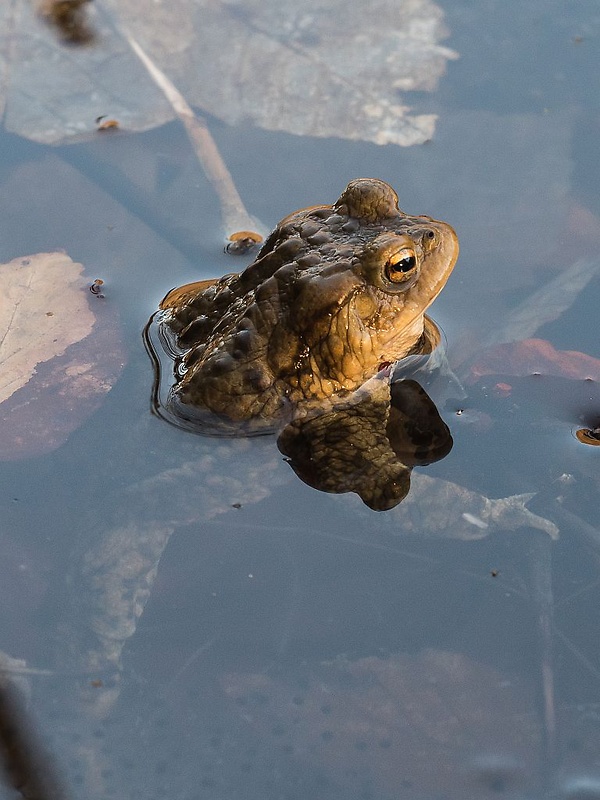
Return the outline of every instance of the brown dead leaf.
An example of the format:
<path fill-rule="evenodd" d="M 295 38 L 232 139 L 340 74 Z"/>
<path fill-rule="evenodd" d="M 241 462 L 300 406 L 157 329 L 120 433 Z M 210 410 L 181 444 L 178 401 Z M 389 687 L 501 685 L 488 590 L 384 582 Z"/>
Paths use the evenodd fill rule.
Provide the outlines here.
<path fill-rule="evenodd" d="M 484 351 L 479 357 L 476 363 L 472 365 L 466 383 L 474 383 L 485 375 L 496 375 L 527 376 L 537 374 L 580 380 L 590 379 L 596 381 L 600 380 L 600 360 L 587 354 L 576 351 L 563 351 L 555 349 L 548 341 L 540 339 L 527 339 L 523 341 L 501 344 Z"/>
<path fill-rule="evenodd" d="M 82 266 L 61 253 L 42 253 L 17 259 L 0 266 L 0 404 L 31 379 L 37 365 L 63 354 L 70 345 L 86 337 L 92 330 L 94 317 L 83 291 Z"/>
<path fill-rule="evenodd" d="M 16 259 L 0 266 L 0 459 L 7 460 L 48 452 L 63 443 L 69 433 L 97 408 L 106 393 L 116 381 L 124 362 L 113 313 L 103 303 L 101 319 L 96 320 L 88 298 L 97 303 L 98 299 L 91 296 L 81 275 L 83 267 L 62 253 L 42 253 Z"/>

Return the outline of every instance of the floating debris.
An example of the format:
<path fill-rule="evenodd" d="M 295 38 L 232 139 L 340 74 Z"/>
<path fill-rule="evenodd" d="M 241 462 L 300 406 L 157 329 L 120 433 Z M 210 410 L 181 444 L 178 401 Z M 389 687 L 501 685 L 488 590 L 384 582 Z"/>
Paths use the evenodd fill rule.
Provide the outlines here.
<path fill-rule="evenodd" d="M 228 242 L 225 247 L 225 252 L 234 255 L 244 255 L 253 249 L 263 241 L 263 237 L 259 234 L 253 231 L 244 231 L 233 232 L 228 238 Z"/>
<path fill-rule="evenodd" d="M 61 40 L 65 43 L 76 45 L 86 45 L 92 43 L 95 38 L 95 33 L 88 23 L 86 5 L 92 0 L 42 0 L 38 7 L 38 15 L 59 32 Z"/>
<path fill-rule="evenodd" d="M 582 443 L 594 446 L 600 446 L 600 426 L 593 428 L 586 428 L 578 429 L 575 434 L 576 438 Z"/>

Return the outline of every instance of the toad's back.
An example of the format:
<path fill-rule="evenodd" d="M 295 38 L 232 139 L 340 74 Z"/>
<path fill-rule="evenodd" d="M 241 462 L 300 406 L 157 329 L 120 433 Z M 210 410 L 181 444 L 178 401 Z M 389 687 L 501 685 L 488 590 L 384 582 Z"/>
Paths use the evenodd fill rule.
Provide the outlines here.
<path fill-rule="evenodd" d="M 372 178 L 352 181 L 332 206 L 315 206 L 293 213 L 281 221 L 266 241 L 254 262 L 240 274 L 192 284 L 171 291 L 161 303 L 161 325 L 167 330 L 177 354 L 173 398 L 184 417 L 206 409 L 231 421 L 254 420 L 272 425 L 288 410 L 317 404 L 350 393 L 385 365 L 414 352 L 429 352 L 437 341 L 437 328 L 423 313 L 445 285 L 458 255 L 458 240 L 451 226 L 425 216 L 410 216 L 399 210 L 397 194 L 387 183 Z"/>

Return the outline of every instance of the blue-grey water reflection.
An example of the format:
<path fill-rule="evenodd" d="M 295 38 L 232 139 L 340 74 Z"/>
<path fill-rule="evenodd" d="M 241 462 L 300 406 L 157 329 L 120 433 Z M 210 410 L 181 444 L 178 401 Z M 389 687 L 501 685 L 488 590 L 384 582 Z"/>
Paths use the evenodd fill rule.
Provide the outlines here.
<path fill-rule="evenodd" d="M 69 797 L 364 800 L 452 798 L 600 798 L 600 530 L 596 513 L 600 448 L 580 444 L 575 430 L 599 425 L 598 325 L 600 238 L 597 158 L 600 13 L 593 0 L 474 4 L 442 1 L 451 35 L 446 43 L 460 54 L 434 94 L 419 94 L 414 105 L 440 117 L 432 142 L 409 148 L 306 138 L 209 123 L 248 209 L 270 227 L 294 208 L 334 200 L 351 177 L 377 175 L 396 186 L 403 209 L 449 221 L 462 242 L 459 264 L 431 312 L 448 339 L 448 358 L 465 391 L 437 403 L 455 443 L 446 459 L 413 471 L 414 491 L 395 511 L 374 513 L 355 496 L 320 493 L 298 480 L 270 438 L 224 442 L 196 436 L 168 426 L 149 412 L 151 373 L 140 330 L 167 290 L 176 285 L 242 268 L 222 251 L 219 207 L 177 123 L 140 136 L 120 134 L 52 150 L 4 133 L 0 139 L 0 261 L 61 248 L 84 265 L 86 279 L 103 278 L 105 299 L 89 298 L 97 315 L 109 315 L 127 365 L 101 406 L 56 448 L 0 462 L 1 649 L 8 674 L 18 675 L 38 737 L 56 761 Z M 526 352 L 513 342 L 535 340 Z"/>

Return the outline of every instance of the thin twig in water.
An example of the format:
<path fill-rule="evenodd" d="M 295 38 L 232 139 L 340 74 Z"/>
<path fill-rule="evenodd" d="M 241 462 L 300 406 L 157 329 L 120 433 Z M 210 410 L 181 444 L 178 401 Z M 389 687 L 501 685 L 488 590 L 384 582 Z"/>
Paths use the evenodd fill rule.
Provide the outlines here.
<path fill-rule="evenodd" d="M 220 154 L 204 120 L 196 115 L 185 99 L 171 81 L 156 65 L 137 42 L 127 31 L 123 29 L 122 33 L 156 84 L 161 90 L 184 125 L 189 138 L 207 176 L 219 198 L 224 229 L 227 237 L 238 231 L 255 231 L 264 236 L 264 227 L 248 213 L 239 194 L 228 169 Z"/>
<path fill-rule="evenodd" d="M 554 502 L 552 509 L 553 517 L 557 519 L 562 523 L 569 526 L 583 537 L 584 541 L 597 553 L 600 553 L 600 530 L 586 521 L 576 514 L 566 508 L 558 502 Z"/>
<path fill-rule="evenodd" d="M 539 535 L 537 531 L 531 531 L 532 550 L 530 555 L 532 590 L 532 595 L 538 614 L 538 629 L 541 658 L 541 676 L 544 712 L 545 754 L 546 770 L 549 774 L 555 762 L 556 750 L 556 717 L 554 683 L 552 638 L 553 632 L 552 550 L 552 541 L 545 535 Z"/>
<path fill-rule="evenodd" d="M 555 625 L 554 629 L 555 633 L 565 646 L 572 654 L 588 671 L 596 680 L 600 681 L 600 670 L 581 652 L 567 635 L 559 628 Z"/>
<path fill-rule="evenodd" d="M 180 681 L 185 672 L 208 651 L 212 648 L 217 638 L 218 637 L 212 637 L 194 651 L 170 680 L 166 690 L 168 692 L 172 690 Z"/>

